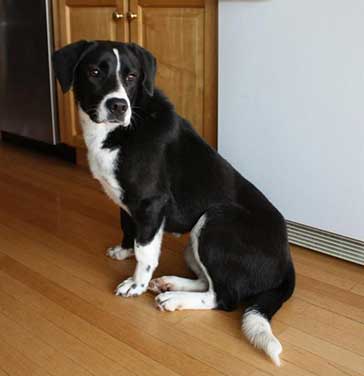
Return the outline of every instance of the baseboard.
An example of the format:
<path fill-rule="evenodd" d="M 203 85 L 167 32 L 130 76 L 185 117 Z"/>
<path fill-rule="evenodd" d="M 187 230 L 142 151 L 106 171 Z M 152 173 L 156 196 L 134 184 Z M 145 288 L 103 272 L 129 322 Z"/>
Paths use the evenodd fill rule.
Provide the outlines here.
<path fill-rule="evenodd" d="M 74 163 L 76 162 L 76 154 L 74 148 L 64 144 L 59 144 L 55 145 L 49 144 L 44 142 L 31 139 L 21 136 L 10 133 L 9 132 L 1 131 L 0 133 L 1 135 L 0 140 L 4 142 L 10 143 L 30 150 L 55 157 Z"/>
<path fill-rule="evenodd" d="M 358 264 L 364 265 L 364 242 L 315 228 L 290 221 L 287 221 L 288 234 L 289 242 L 297 245 L 323 253 Z"/>

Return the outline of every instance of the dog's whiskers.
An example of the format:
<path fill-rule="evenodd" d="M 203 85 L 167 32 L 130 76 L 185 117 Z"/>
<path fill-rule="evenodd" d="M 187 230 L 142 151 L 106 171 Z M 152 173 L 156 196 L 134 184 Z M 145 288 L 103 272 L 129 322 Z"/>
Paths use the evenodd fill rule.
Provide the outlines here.
<path fill-rule="evenodd" d="M 141 114 L 136 111 L 133 111 L 132 116 L 133 118 L 134 114 L 137 119 L 136 120 L 144 121 L 145 119 Z"/>

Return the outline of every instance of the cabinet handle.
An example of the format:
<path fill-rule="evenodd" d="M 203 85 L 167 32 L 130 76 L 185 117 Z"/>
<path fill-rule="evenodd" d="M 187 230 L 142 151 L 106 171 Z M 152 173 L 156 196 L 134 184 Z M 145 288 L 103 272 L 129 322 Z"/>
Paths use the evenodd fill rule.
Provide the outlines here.
<path fill-rule="evenodd" d="M 124 14 L 120 13 L 116 10 L 112 13 L 112 16 L 114 20 L 114 21 L 118 21 L 124 18 Z"/>
<path fill-rule="evenodd" d="M 138 17 L 136 13 L 133 13 L 129 11 L 128 13 L 127 11 L 127 18 L 129 22 L 130 22 L 137 18 Z"/>

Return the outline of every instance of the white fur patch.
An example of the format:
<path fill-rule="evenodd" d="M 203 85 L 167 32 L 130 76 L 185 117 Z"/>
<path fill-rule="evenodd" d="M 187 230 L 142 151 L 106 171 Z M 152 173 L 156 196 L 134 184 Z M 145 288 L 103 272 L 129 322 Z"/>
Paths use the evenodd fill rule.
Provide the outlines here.
<path fill-rule="evenodd" d="M 211 279 L 206 268 L 202 263 L 200 259 L 198 251 L 200 234 L 206 222 L 206 216 L 204 213 L 199 219 L 193 228 L 190 235 L 191 239 L 191 242 L 192 252 L 194 256 L 195 261 L 202 272 L 208 283 L 208 290 L 212 292 L 214 292 L 212 279 Z"/>
<path fill-rule="evenodd" d="M 115 129 L 118 125 L 111 126 L 107 124 L 93 122 L 87 114 L 79 107 L 79 113 L 80 121 L 83 131 L 84 139 L 88 149 L 88 158 L 90 169 L 94 177 L 99 180 L 105 192 L 117 205 L 121 207 L 130 214 L 129 210 L 122 201 L 123 199 L 123 191 L 115 177 L 115 165 L 119 150 L 119 149 L 112 150 L 103 148 L 102 145 L 109 132 Z"/>
<path fill-rule="evenodd" d="M 256 347 L 263 350 L 273 361 L 277 366 L 280 366 L 280 359 L 279 355 L 282 351 L 282 347 L 280 343 L 277 338 L 273 335 L 269 321 L 256 310 L 252 310 L 247 312 L 243 315 L 242 322 L 242 329 L 245 335 L 249 341 Z"/>
<path fill-rule="evenodd" d="M 209 291 L 207 292 L 190 292 L 172 291 L 168 291 L 170 292 L 165 292 L 158 295 L 155 300 L 158 308 L 161 310 L 170 311 L 191 309 L 189 310 L 199 309 L 197 310 L 206 309 L 214 309 L 216 306 L 216 298 L 214 293 Z"/>
<path fill-rule="evenodd" d="M 198 292 L 202 292 L 206 291 L 208 287 L 208 282 L 204 279 L 193 279 L 185 278 L 174 276 L 164 276 L 159 278 L 153 279 L 149 284 L 149 290 L 154 292 L 159 293 L 167 291 L 181 291 Z"/>
<path fill-rule="evenodd" d="M 116 245 L 118 246 L 111 247 L 107 249 L 106 254 L 110 257 L 117 260 L 123 260 L 132 257 L 134 254 L 134 249 L 131 248 L 129 249 L 122 248 L 120 245 Z"/>
<path fill-rule="evenodd" d="M 113 49 L 113 53 L 116 55 L 117 63 L 115 72 L 117 83 L 117 90 L 106 95 L 103 99 L 99 105 L 98 112 L 98 122 L 107 122 L 106 120 L 108 115 L 108 111 L 106 107 L 106 100 L 113 98 L 125 99 L 128 105 L 128 108 L 125 114 L 125 119 L 123 124 L 120 125 L 127 127 L 130 123 L 132 113 L 131 108 L 130 101 L 123 85 L 120 78 L 120 58 L 119 53 L 117 49 Z"/>
<path fill-rule="evenodd" d="M 148 244 L 142 245 L 135 242 L 135 255 L 137 262 L 136 268 L 133 276 L 124 281 L 117 286 L 115 293 L 116 295 L 120 295 L 125 297 L 136 296 L 141 294 L 147 290 L 152 275 L 158 264 L 160 254 L 164 225 L 164 220 L 152 239 Z"/>

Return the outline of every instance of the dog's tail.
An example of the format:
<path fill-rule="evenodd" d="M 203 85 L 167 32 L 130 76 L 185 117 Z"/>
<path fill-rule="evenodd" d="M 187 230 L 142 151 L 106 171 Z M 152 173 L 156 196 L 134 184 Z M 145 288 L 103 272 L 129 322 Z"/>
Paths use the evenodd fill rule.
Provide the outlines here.
<path fill-rule="evenodd" d="M 242 321 L 242 330 L 249 341 L 256 347 L 263 350 L 272 360 L 277 366 L 280 366 L 280 358 L 279 356 L 282 351 L 282 347 L 277 338 L 273 335 L 269 321 L 270 321 L 272 317 L 285 301 L 292 295 L 295 284 L 295 274 L 293 264 L 290 262 L 289 268 L 283 281 L 280 286 L 274 289 L 263 292 L 249 299 L 247 306 L 243 314 Z"/>

